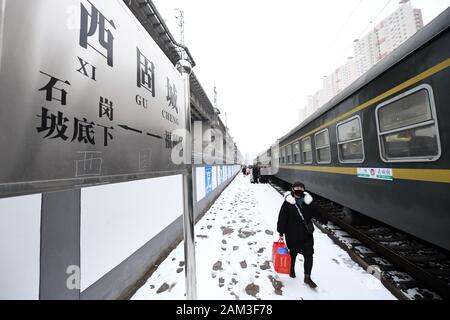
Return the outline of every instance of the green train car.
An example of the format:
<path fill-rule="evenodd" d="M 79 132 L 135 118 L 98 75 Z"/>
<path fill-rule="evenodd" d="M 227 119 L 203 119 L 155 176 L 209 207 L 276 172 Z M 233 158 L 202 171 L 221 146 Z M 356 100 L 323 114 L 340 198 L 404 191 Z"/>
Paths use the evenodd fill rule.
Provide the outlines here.
<path fill-rule="evenodd" d="M 449 31 L 450 9 L 448 9 L 430 23 L 302 123 L 279 140 L 279 153 L 276 160 L 272 154 L 272 162 L 279 161 L 279 171 L 273 174 L 278 178 L 290 183 L 296 180 L 303 181 L 309 190 L 344 206 L 450 251 L 450 69 L 450 35 Z"/>

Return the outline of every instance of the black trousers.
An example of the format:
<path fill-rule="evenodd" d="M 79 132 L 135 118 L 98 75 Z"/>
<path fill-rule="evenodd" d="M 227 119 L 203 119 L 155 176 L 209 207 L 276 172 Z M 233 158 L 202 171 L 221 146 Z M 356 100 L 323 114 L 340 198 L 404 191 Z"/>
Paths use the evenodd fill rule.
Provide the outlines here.
<path fill-rule="evenodd" d="M 304 274 L 307 275 L 311 275 L 311 273 L 313 265 L 313 255 L 303 255 L 304 257 Z M 296 257 L 298 253 L 296 252 L 290 251 L 291 261 L 291 268 L 294 269 L 295 267 Z"/>

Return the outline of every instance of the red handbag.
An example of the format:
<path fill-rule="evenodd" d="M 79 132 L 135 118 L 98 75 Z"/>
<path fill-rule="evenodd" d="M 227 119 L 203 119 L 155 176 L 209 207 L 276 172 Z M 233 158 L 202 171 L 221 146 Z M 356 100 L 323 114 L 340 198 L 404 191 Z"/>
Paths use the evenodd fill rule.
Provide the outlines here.
<path fill-rule="evenodd" d="M 284 250 L 288 253 L 282 253 L 278 252 L 278 249 L 287 249 L 286 245 L 283 240 L 281 237 L 278 241 L 273 243 L 272 254 L 272 261 L 276 272 L 282 274 L 290 274 L 291 259 L 290 255 L 287 250 Z"/>

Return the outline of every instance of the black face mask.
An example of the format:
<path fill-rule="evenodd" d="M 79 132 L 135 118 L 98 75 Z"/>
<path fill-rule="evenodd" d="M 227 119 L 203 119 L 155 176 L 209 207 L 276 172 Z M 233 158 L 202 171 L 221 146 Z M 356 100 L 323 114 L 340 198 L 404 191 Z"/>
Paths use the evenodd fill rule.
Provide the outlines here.
<path fill-rule="evenodd" d="M 302 190 L 295 190 L 293 191 L 296 197 L 304 197 L 304 191 Z"/>

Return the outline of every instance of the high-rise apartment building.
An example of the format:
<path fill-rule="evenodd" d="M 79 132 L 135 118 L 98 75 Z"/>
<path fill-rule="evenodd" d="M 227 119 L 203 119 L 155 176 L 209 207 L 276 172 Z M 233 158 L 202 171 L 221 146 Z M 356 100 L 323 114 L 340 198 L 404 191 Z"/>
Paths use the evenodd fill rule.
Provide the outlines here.
<path fill-rule="evenodd" d="M 302 110 L 307 110 L 310 114 L 319 108 L 344 89 L 378 62 L 389 54 L 419 30 L 423 27 L 423 22 L 421 10 L 413 8 L 409 0 L 402 0 L 398 9 L 378 24 L 375 28 L 362 38 L 354 41 L 354 47 L 355 57 L 349 59 L 346 63 L 335 70 L 331 75 L 324 77 L 323 88 L 308 98 L 308 106 Z"/>
<path fill-rule="evenodd" d="M 402 0 L 398 9 L 378 24 L 372 31 L 362 38 L 354 41 L 354 47 L 357 63 L 359 76 L 371 68 L 375 64 L 386 56 L 423 27 L 423 21 L 420 9 L 414 9 L 407 0 Z"/>

